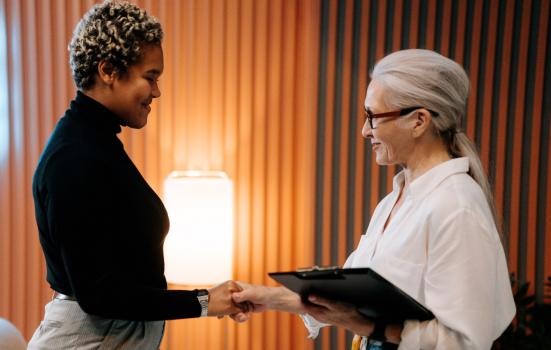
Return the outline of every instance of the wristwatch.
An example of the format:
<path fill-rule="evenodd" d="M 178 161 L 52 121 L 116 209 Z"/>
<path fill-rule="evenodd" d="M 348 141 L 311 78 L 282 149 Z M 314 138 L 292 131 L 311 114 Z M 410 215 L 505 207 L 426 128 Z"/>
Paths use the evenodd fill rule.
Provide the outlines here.
<path fill-rule="evenodd" d="M 201 290 L 197 290 L 197 298 L 200 304 L 201 308 L 201 313 L 200 317 L 206 317 L 208 314 L 209 293 L 207 289 L 199 289 Z"/>

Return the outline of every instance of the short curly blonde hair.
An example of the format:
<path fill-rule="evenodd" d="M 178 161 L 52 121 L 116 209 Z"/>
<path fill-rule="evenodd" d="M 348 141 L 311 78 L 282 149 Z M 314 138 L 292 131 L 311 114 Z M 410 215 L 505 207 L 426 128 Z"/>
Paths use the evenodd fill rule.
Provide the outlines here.
<path fill-rule="evenodd" d="M 96 5 L 87 12 L 76 26 L 70 43 L 68 47 L 70 54 L 70 63 L 73 79 L 79 90 L 87 90 L 95 84 L 94 78 L 98 65 L 102 61 L 108 61 L 118 73 L 125 74 L 130 65 L 140 60 L 142 46 L 149 44 L 160 45 L 163 37 L 163 32 L 160 24 L 157 19 L 135 5 L 124 1 L 107 0 L 103 3 Z"/>

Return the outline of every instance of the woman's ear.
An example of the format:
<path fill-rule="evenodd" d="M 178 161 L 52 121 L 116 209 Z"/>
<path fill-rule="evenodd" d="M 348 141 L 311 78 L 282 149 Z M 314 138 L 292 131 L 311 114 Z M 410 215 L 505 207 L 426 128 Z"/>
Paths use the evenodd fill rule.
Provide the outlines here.
<path fill-rule="evenodd" d="M 114 81 L 117 76 L 117 72 L 114 67 L 110 62 L 103 60 L 98 64 L 98 75 L 101 81 L 102 81 L 106 84 L 111 85 Z"/>
<path fill-rule="evenodd" d="M 419 137 L 426 133 L 430 126 L 432 119 L 431 113 L 424 109 L 420 109 L 415 112 L 414 117 L 414 124 L 412 132 L 413 137 Z"/>

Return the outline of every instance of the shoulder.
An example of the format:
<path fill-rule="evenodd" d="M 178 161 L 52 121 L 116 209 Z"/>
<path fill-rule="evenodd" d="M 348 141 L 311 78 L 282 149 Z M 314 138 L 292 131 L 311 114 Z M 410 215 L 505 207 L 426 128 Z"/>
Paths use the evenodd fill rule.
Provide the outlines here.
<path fill-rule="evenodd" d="M 58 133 L 57 135 L 57 128 L 48 143 L 38 163 L 33 180 L 37 189 L 48 188 L 48 191 L 58 190 L 63 191 L 74 185 L 86 184 L 102 182 L 106 182 L 106 178 L 107 174 L 112 173 L 113 163 L 113 154 L 110 155 L 100 148 L 81 139 L 73 137 L 68 138 Z"/>
<path fill-rule="evenodd" d="M 448 230 L 455 230 L 466 231 L 461 229 L 469 226 L 471 231 L 477 231 L 476 235 L 482 233 L 488 238 L 493 240 L 498 237 L 497 232 L 491 211 L 484 194 L 479 185 L 466 173 L 451 175 L 443 181 L 428 195 L 425 201 L 426 209 L 428 213 L 428 222 L 429 226 L 435 234 Z M 464 232 L 463 234 L 467 235 L 471 232 Z"/>

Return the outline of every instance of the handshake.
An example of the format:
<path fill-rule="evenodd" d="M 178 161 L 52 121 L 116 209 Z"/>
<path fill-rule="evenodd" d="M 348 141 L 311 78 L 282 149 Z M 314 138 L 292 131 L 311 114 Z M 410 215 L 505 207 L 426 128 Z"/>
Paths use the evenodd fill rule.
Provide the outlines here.
<path fill-rule="evenodd" d="M 227 281 L 209 289 L 209 297 L 208 316 L 214 316 L 221 318 L 228 315 L 236 322 L 243 322 L 247 321 L 252 313 L 270 310 L 284 311 L 294 313 L 305 313 L 305 307 L 301 301 L 300 296 L 284 287 L 273 287 L 253 285 L 242 282 L 232 281 Z"/>
<path fill-rule="evenodd" d="M 332 325 L 344 328 L 360 336 L 371 336 L 375 329 L 375 322 L 361 314 L 352 304 L 324 298 L 317 295 L 309 295 L 304 303 L 299 295 L 284 287 L 271 287 L 259 285 L 253 285 L 236 281 L 228 281 L 209 289 L 209 297 L 208 316 L 214 316 L 221 318 L 228 314 L 235 322 L 243 322 L 248 321 L 252 313 L 270 310 L 287 312 L 309 316 L 326 325 Z M 389 324 L 383 326 L 385 341 L 399 345 L 403 324 Z"/>

